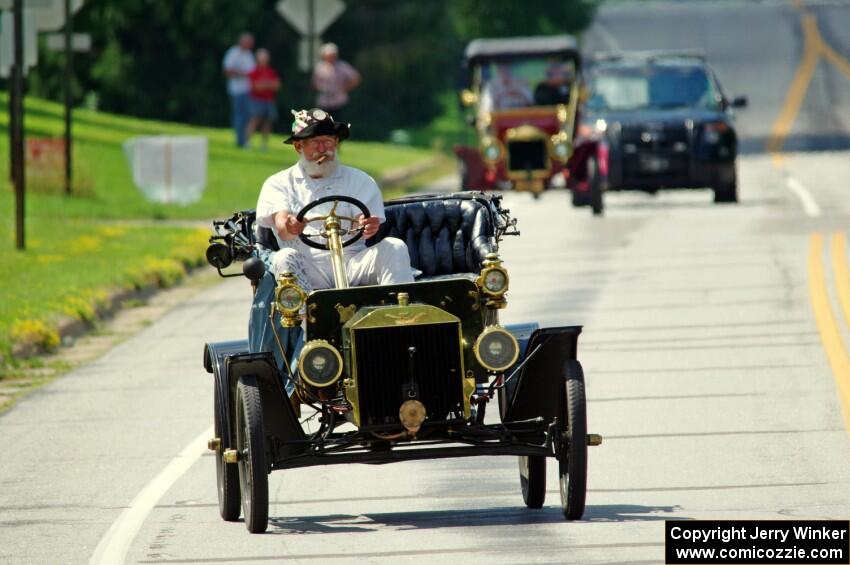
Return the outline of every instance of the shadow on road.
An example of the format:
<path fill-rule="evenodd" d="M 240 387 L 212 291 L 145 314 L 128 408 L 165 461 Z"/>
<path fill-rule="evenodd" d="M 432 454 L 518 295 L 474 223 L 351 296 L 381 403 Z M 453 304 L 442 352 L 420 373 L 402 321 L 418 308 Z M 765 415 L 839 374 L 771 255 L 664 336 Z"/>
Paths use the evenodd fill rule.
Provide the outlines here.
<path fill-rule="evenodd" d="M 269 533 L 292 534 L 358 532 L 362 533 L 391 530 L 434 529 L 457 527 L 483 527 L 494 526 L 565 523 L 560 507 L 550 506 L 537 510 L 533 510 L 518 506 L 462 510 L 444 510 L 378 513 L 367 513 L 360 515 L 340 514 L 294 517 L 271 517 Z M 623 522 L 638 521 L 657 521 L 669 519 L 677 507 L 669 506 L 612 505 L 588 506 L 585 515 L 585 521 Z"/>

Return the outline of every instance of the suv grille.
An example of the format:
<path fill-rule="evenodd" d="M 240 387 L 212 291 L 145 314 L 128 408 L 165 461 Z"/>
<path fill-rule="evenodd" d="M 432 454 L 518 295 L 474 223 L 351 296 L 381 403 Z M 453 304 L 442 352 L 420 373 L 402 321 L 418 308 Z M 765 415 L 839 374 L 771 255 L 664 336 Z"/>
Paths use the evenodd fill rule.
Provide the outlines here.
<path fill-rule="evenodd" d="M 355 329 L 353 335 L 361 425 L 398 424 L 399 407 L 407 399 L 403 394 L 403 388 L 409 381 L 410 358 L 407 348 L 415 346 L 414 378 L 419 390 L 418 399 L 425 405 L 429 420 L 440 421 L 446 420 L 451 412 L 463 415 L 463 399 L 461 353 L 459 338 L 459 324 L 455 322 L 437 324 Z"/>

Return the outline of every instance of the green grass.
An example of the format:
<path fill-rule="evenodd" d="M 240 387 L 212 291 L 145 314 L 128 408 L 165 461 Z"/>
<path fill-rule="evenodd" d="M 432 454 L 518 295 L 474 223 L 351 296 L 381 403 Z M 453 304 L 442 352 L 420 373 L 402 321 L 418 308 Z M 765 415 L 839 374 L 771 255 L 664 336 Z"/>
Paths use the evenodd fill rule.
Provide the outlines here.
<path fill-rule="evenodd" d="M 61 172 L 41 176 L 29 170 L 26 201 L 26 251 L 15 251 L 14 198 L 8 176 L 8 116 L 6 94 L 0 94 L 0 287 L 0 355 L 7 357 L 15 343 L 33 344 L 48 350 L 58 342 L 57 323 L 63 317 L 92 320 L 113 289 L 168 286 L 181 280 L 187 268 L 202 262 L 209 231 L 200 227 L 213 218 L 228 216 L 233 211 L 255 207 L 262 182 L 272 174 L 294 163 L 294 149 L 282 144 L 283 135 L 274 135 L 268 151 L 236 149 L 230 129 L 205 128 L 131 118 L 77 108 L 74 113 L 75 194 L 69 198 L 63 194 Z M 208 183 L 200 202 L 186 206 L 148 203 L 133 183 L 121 144 L 132 136 L 153 134 L 202 135 L 209 139 Z M 388 171 L 434 158 L 435 151 L 417 147 L 347 141 L 342 148 L 342 161 L 371 173 L 378 180 Z M 59 104 L 32 98 L 26 100 L 25 126 L 27 138 L 54 138 L 63 136 L 63 108 Z"/>
<path fill-rule="evenodd" d="M 94 321 L 98 309 L 106 305 L 110 290 L 139 289 L 151 286 L 168 287 L 182 280 L 188 268 L 201 263 L 209 232 L 202 228 L 178 227 L 151 223 L 87 221 L 79 219 L 56 221 L 41 217 L 30 218 L 30 236 L 26 252 L 14 251 L 14 232 L 7 221 L 0 225 L 0 266 L 0 286 L 3 290 L 0 302 L 0 352 L 8 354 L 13 343 L 27 344 L 48 350 L 58 346 L 57 322 L 63 317 L 90 322 Z"/>

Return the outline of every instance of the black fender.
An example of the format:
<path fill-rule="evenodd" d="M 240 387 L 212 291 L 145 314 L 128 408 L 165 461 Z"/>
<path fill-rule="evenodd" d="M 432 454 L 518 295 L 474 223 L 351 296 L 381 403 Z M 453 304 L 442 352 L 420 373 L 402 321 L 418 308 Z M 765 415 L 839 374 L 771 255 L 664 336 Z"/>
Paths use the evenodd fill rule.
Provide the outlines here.
<path fill-rule="evenodd" d="M 203 362 L 205 370 L 213 375 L 215 391 L 220 400 L 220 409 L 225 413 L 221 420 L 224 428 L 221 435 L 222 451 L 235 447 L 235 432 L 230 425 L 231 419 L 225 415 L 231 414 L 231 395 L 228 383 L 226 360 L 230 355 L 248 352 L 248 340 L 235 340 L 231 341 L 208 343 L 204 345 Z"/>
<path fill-rule="evenodd" d="M 577 347 L 578 337 L 582 330 L 580 325 L 537 329 L 531 334 L 520 364 L 525 362 L 504 389 L 504 402 L 500 402 L 502 422 L 526 420 L 541 417 L 549 423 L 558 415 L 559 405 L 559 396 L 564 389 L 563 385 L 566 361 L 577 359 Z"/>
<path fill-rule="evenodd" d="M 251 375 L 255 377 L 260 388 L 265 434 L 281 442 L 290 444 L 276 455 L 292 455 L 303 452 L 307 445 L 291 442 L 303 442 L 306 437 L 284 388 L 278 371 L 273 353 L 269 352 L 251 353 L 233 353 L 225 358 L 226 384 L 229 398 L 236 399 L 236 386 L 241 377 Z M 232 438 L 236 420 L 234 403 L 228 402 L 228 417 Z"/>

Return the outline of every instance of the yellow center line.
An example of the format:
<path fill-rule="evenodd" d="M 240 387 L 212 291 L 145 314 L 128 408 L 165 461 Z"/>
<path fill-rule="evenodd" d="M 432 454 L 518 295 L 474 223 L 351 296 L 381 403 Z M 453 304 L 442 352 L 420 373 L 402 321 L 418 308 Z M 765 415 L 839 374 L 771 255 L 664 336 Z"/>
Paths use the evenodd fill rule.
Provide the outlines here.
<path fill-rule="evenodd" d="M 845 427 L 850 437 L 850 359 L 841 337 L 836 319 L 831 308 L 827 290 L 827 284 L 823 262 L 824 239 L 822 234 L 816 233 L 811 236 L 808 263 L 808 269 L 810 297 L 817 326 L 833 373 L 842 407 Z M 846 262 L 846 256 L 839 257 L 834 247 L 832 256 L 834 269 L 837 261 Z"/>
<path fill-rule="evenodd" d="M 839 300 L 844 316 L 845 323 L 850 327 L 850 270 L 846 258 L 846 237 L 842 232 L 837 232 L 832 235 L 830 249 L 835 283 Z"/>
<path fill-rule="evenodd" d="M 806 11 L 804 3 L 798 0 L 792 2 L 794 7 L 802 12 L 801 21 L 804 37 L 804 53 L 790 84 L 781 110 L 775 121 L 765 147 L 767 152 L 771 153 L 774 166 L 781 168 L 785 162 L 781 150 L 797 116 L 820 58 L 824 57 L 850 80 L 850 61 L 843 57 L 824 41 L 820 33 L 817 20 L 815 15 Z"/>
<path fill-rule="evenodd" d="M 804 35 L 804 54 L 788 89 L 783 106 L 772 128 L 770 136 L 766 144 L 766 150 L 774 155 L 774 164 L 781 165 L 781 156 L 777 155 L 780 151 L 800 109 L 820 57 L 820 48 L 822 44 L 815 16 L 805 12 L 801 18 Z"/>
<path fill-rule="evenodd" d="M 850 62 L 837 53 L 831 46 L 822 41 L 821 44 L 821 52 L 831 63 L 849 79 L 850 79 Z"/>

